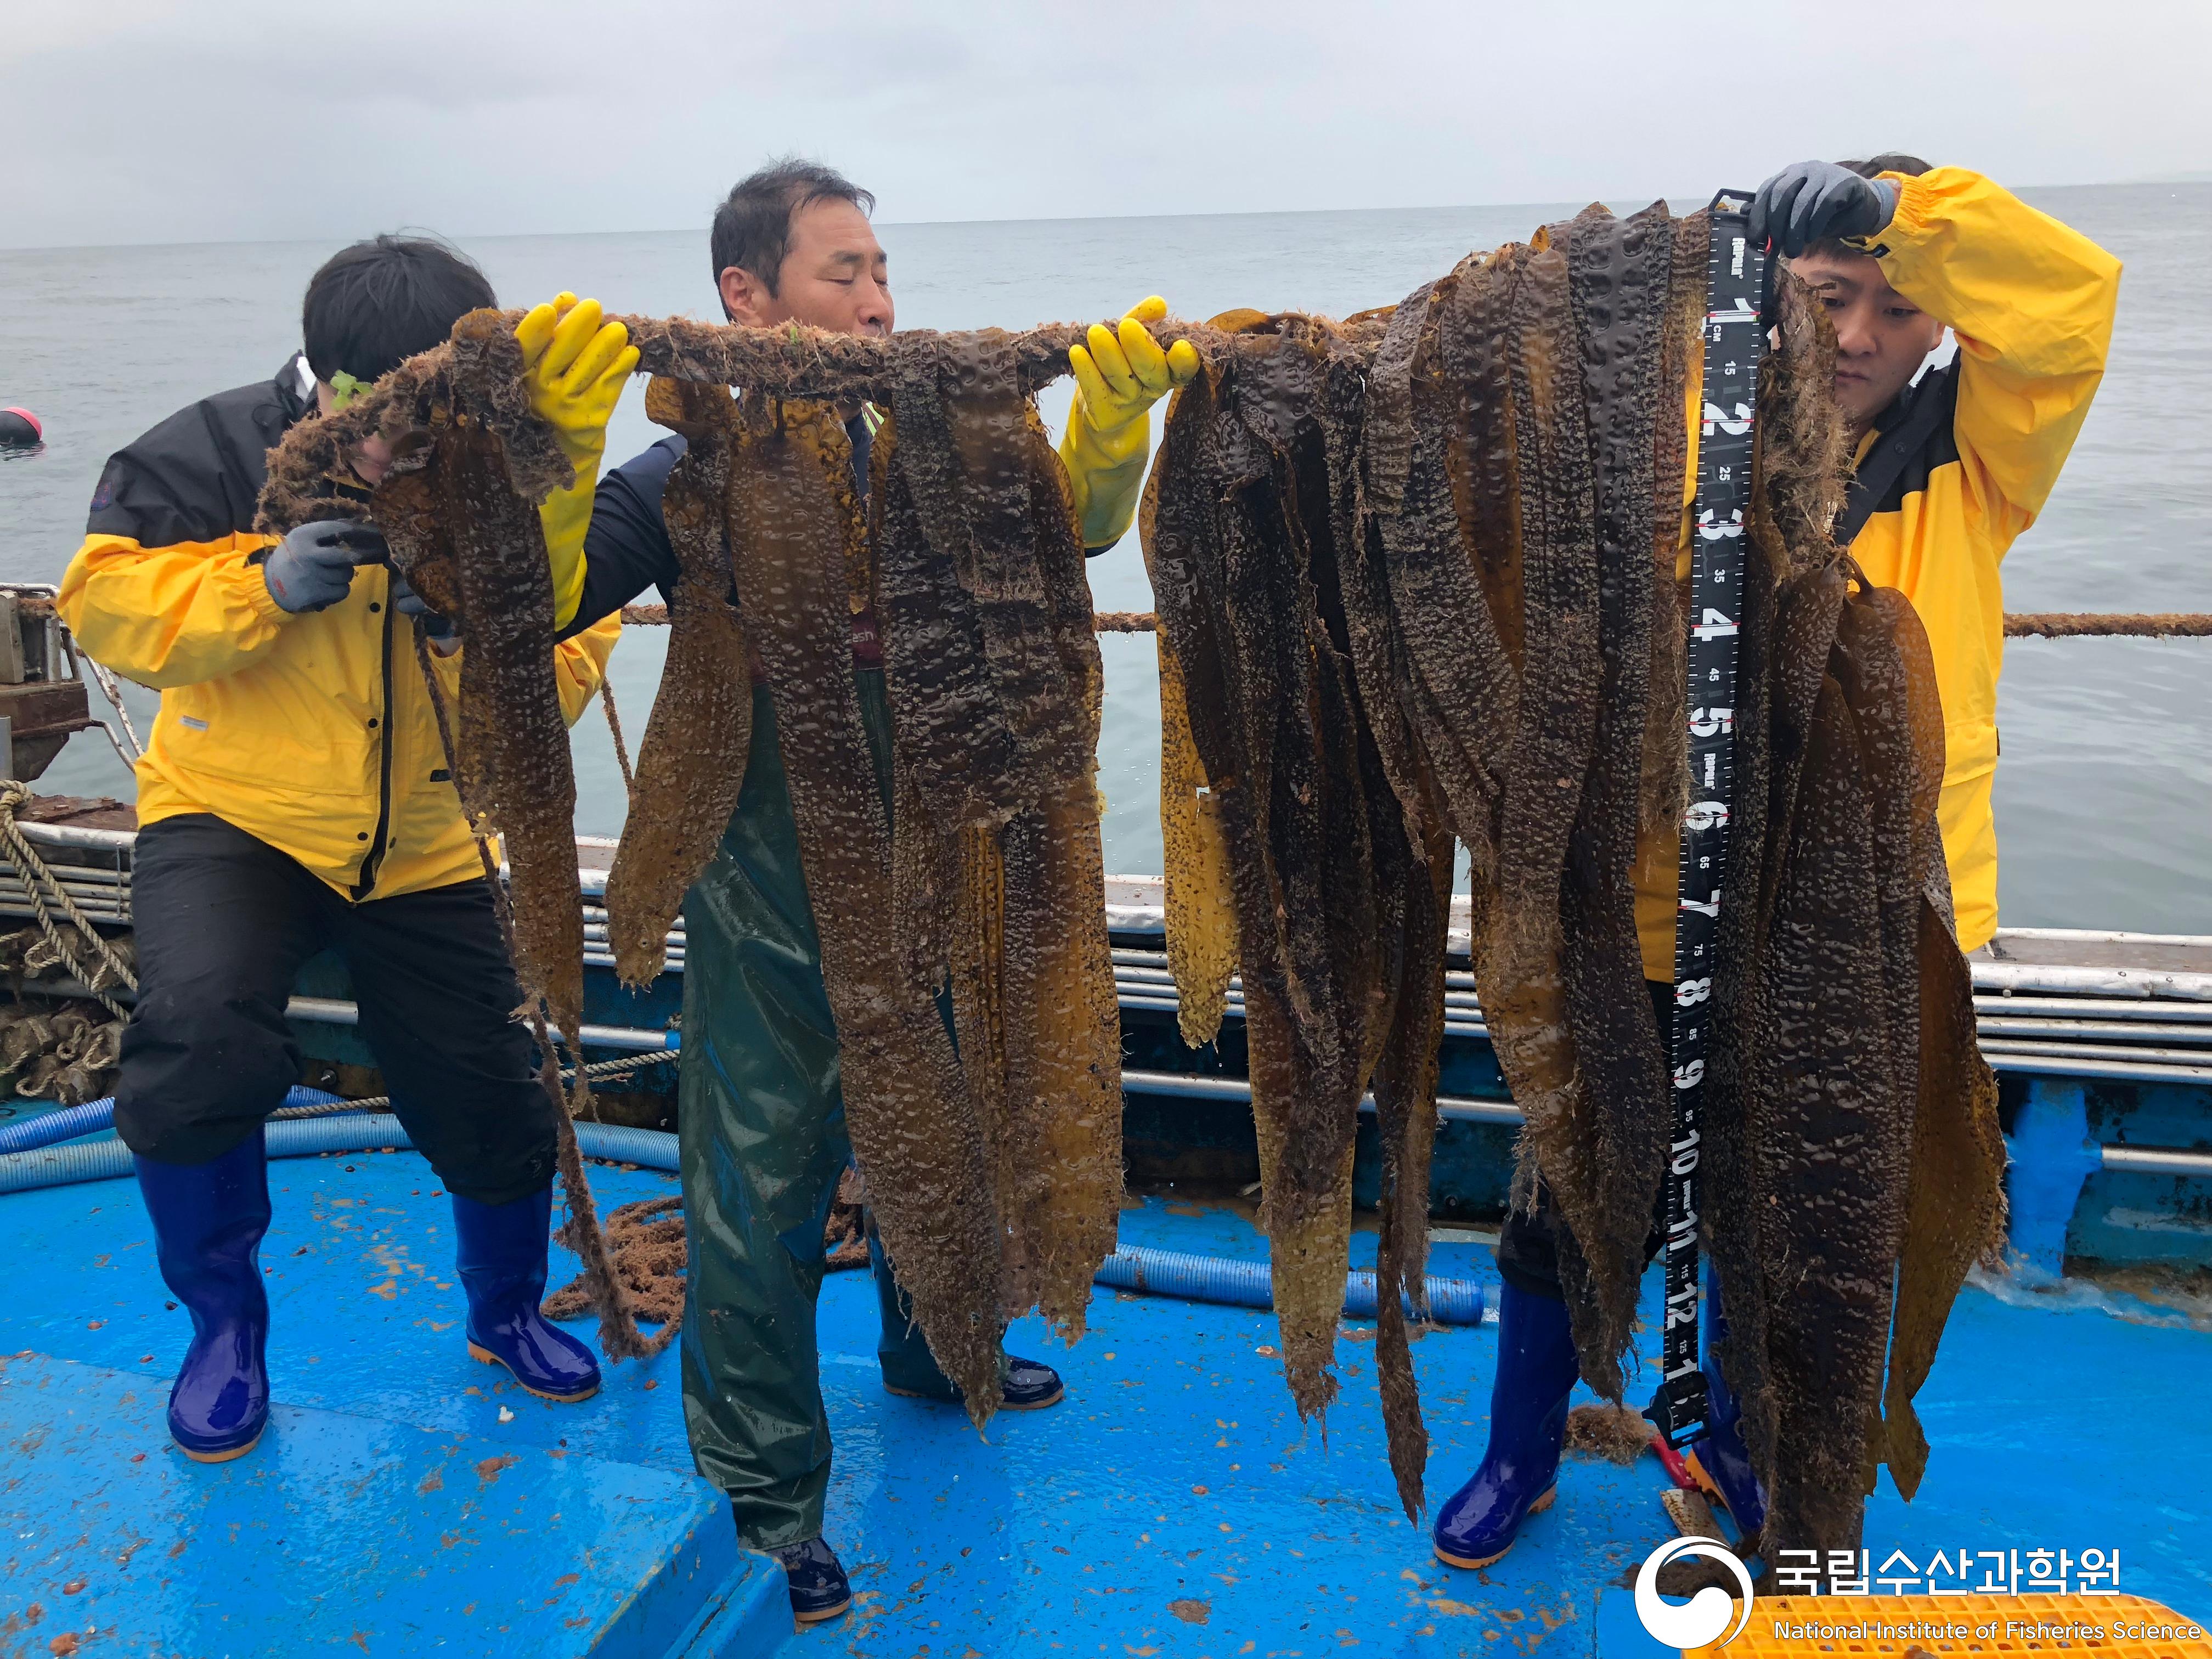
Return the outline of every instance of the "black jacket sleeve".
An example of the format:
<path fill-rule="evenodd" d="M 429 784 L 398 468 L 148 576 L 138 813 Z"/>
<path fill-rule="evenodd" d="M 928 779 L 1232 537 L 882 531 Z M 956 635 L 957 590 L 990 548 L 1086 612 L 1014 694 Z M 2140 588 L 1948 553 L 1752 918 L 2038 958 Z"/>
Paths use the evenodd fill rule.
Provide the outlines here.
<path fill-rule="evenodd" d="M 88 514 L 88 534 L 130 539 L 147 548 L 217 541 L 252 531 L 258 495 L 266 479 L 265 454 L 313 406 L 299 388 L 295 358 L 269 380 L 218 393 L 179 411 L 108 459 Z"/>
<path fill-rule="evenodd" d="M 599 483 L 585 544 L 586 574 L 577 612 L 559 637 L 569 638 L 629 604 L 650 587 L 658 586 L 665 603 L 672 597 L 679 568 L 661 516 L 662 496 L 671 470 L 685 452 L 685 440 L 672 434 L 607 475 Z"/>

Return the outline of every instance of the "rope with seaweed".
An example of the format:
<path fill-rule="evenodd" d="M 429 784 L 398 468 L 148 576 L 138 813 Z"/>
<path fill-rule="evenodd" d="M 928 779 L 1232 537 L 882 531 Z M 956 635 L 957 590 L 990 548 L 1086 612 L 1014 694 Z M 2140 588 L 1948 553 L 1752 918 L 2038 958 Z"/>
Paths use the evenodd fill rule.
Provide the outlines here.
<path fill-rule="evenodd" d="M 888 337 L 851 336 L 790 325 L 780 329 L 708 324 L 688 319 L 619 316 L 640 353 L 639 374 L 744 388 L 768 399 L 838 402 L 890 398 L 919 347 L 938 338 L 986 340 L 1011 362 L 1017 387 L 1025 396 L 1066 373 L 1068 348 L 1085 339 L 1088 324 L 1055 323 L 1018 332 L 988 330 L 957 337 L 913 330 Z M 362 503 L 331 500 L 330 478 L 343 471 L 343 458 L 371 436 L 393 446 L 403 464 L 421 447 L 423 429 L 461 419 L 455 395 L 456 349 L 450 341 L 404 362 L 340 411 L 295 425 L 272 452 L 256 528 L 279 535 L 317 517 L 359 515 Z M 492 417 L 505 447 L 509 474 L 518 494 L 532 504 L 573 483 L 574 474 L 547 425 L 531 412 L 518 376 L 515 386 L 495 387 L 489 410 L 471 411 L 466 418 Z M 1232 351 L 1232 335 L 1212 325 L 1170 318 L 1146 325 L 1163 347 L 1188 340 L 1204 355 Z M 523 312 L 474 312 L 456 325 L 456 334 L 487 338 L 511 334 Z M 1341 337 L 1354 348 L 1371 350 L 1382 337 L 1380 324 L 1358 319 L 1342 325 Z"/>

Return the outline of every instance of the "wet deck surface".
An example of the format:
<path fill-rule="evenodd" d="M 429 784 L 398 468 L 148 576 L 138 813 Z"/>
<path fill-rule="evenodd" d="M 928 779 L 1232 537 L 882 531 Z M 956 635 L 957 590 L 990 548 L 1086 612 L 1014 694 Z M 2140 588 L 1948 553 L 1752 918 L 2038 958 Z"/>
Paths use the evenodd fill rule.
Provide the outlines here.
<path fill-rule="evenodd" d="M 0 1313 L 0 1655 L 47 1654 L 57 1634 L 99 1626 L 94 1653 L 667 1653 L 677 1608 L 699 1608 L 730 1540 L 724 1509 L 690 1470 L 674 1355 L 612 1369 L 600 1398 L 569 1407 L 530 1400 L 462 1352 L 447 1205 L 421 1160 L 404 1153 L 282 1161 L 271 1167 L 277 1217 L 264 1253 L 276 1314 L 270 1352 L 278 1413 L 268 1443 L 227 1469 L 198 1469 L 166 1446 L 160 1411 L 187 1325 L 164 1301 L 135 1189 L 114 1182 L 0 1197 L 0 1214 L 23 1266 Z M 838 1449 L 829 1529 L 854 1576 L 857 1611 L 779 1650 L 797 1656 L 1401 1656 L 1654 1654 L 1617 1580 L 1666 1535 L 1658 1465 L 1571 1462 L 1557 1504 L 1487 1573 L 1443 1570 L 1399 1511 L 1382 1456 L 1369 1326 L 1347 1326 L 1344 1397 L 1322 1436 L 1297 1424 L 1280 1383 L 1270 1315 L 1098 1293 L 1091 1334 L 1070 1354 L 1020 1326 L 1011 1346 L 1062 1365 L 1070 1398 L 1054 1411 L 998 1419 L 981 1442 L 957 1413 L 884 1395 L 875 1374 L 875 1304 L 865 1274 L 830 1278 L 822 1297 L 823 1378 Z M 1869 1509 L 1868 1547 L 1923 1560 L 1939 1548 L 2119 1548 L 2124 1589 L 2212 1620 L 2212 1415 L 2203 1406 L 2212 1333 L 2114 1317 L 2091 1297 L 2024 1306 L 1970 1290 L 1922 1401 L 1936 1455 L 1918 1501 L 1905 1507 L 1886 1485 Z M 1432 1438 L 1431 1501 L 1446 1495 L 1480 1455 L 1496 1335 L 1492 1328 L 1433 1334 L 1415 1346 Z M 1124 1216 L 1125 1243 L 1256 1255 L 1257 1237 L 1233 1213 L 1153 1203 Z M 595 1169 L 603 1206 L 672 1191 L 671 1176 Z M 1479 1246 L 1440 1246 L 1434 1271 L 1492 1276 Z M 626 1597 L 656 1559 L 673 1563 L 643 1609 Z M 515 1457 L 484 1486 L 479 1467 Z"/>

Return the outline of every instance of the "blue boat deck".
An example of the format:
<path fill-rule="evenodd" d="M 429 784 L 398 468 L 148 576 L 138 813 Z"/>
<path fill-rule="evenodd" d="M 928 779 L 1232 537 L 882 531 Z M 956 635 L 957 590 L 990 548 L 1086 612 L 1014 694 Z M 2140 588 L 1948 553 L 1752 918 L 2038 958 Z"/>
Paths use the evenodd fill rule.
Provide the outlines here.
<path fill-rule="evenodd" d="M 1272 1315 L 1098 1291 L 1091 1335 L 1070 1352 L 1018 1326 L 1011 1345 L 1062 1366 L 1070 1398 L 1052 1412 L 998 1418 L 980 1440 L 957 1413 L 885 1395 L 874 1372 L 875 1305 L 865 1273 L 831 1276 L 821 1297 L 823 1380 L 838 1449 L 828 1527 L 854 1577 L 856 1611 L 834 1626 L 793 1636 L 773 1566 L 737 1547 L 724 1506 L 690 1468 L 675 1353 L 609 1369 L 604 1393 L 580 1407 L 538 1402 L 465 1356 L 447 1203 L 419 1158 L 403 1152 L 286 1160 L 270 1166 L 276 1218 L 263 1252 L 275 1311 L 270 1354 L 276 1410 L 263 1445 L 229 1466 L 192 1466 L 167 1443 L 161 1411 L 187 1324 L 166 1302 L 135 1189 L 119 1180 L 0 1196 L 20 1270 L 0 1315 L 0 1655 L 414 1653 L 738 1659 L 750 1655 L 1216 1656 L 1652 1654 L 1622 1579 L 1668 1534 L 1659 1464 L 1571 1460 L 1557 1502 L 1503 1562 L 1479 1575 L 1440 1568 L 1399 1510 L 1383 1457 L 1368 1325 L 1347 1324 L 1340 1354 L 1346 1390 L 1323 1434 L 1297 1423 L 1280 1381 Z M 2051 1294 L 1967 1290 L 1922 1402 L 1936 1453 L 1920 1498 L 1906 1507 L 1884 1481 L 1865 1528 L 1876 1564 L 1893 1547 L 1923 1563 L 1936 1549 L 2119 1548 L 2123 1589 L 2212 1623 L 2212 1328 L 2073 1285 Z M 1414 1346 L 1432 1440 L 1431 1498 L 1444 1497 L 1481 1453 L 1495 1327 L 1432 1332 Z M 1234 1210 L 1151 1200 L 1123 1214 L 1124 1243 L 1256 1257 L 1262 1241 Z M 672 1176 L 596 1167 L 602 1206 L 672 1191 Z M 1488 1251 L 1474 1243 L 1439 1244 L 1435 1272 L 1489 1278 Z"/>

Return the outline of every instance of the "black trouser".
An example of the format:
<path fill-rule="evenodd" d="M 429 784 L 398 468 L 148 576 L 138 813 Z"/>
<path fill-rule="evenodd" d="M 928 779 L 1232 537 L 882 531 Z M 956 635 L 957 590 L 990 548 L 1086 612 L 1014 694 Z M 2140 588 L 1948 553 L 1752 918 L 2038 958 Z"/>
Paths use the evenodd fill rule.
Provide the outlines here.
<path fill-rule="evenodd" d="M 1539 1179 L 1533 1209 L 1510 1208 L 1501 1230 L 1497 1257 L 1501 1277 L 1522 1291 L 1558 1299 L 1561 1297 L 1558 1263 L 1559 1235 L 1566 1229 L 1548 1187 Z M 1671 1032 L 1673 988 L 1669 982 L 1646 981 L 1663 1048 Z M 1647 1264 L 1656 1256 L 1663 1241 L 1666 1194 L 1664 1185 L 1656 1195 L 1650 1230 L 1645 1243 L 1644 1259 Z"/>
<path fill-rule="evenodd" d="M 122 1040 L 115 1120 L 119 1136 L 135 1153 L 175 1165 L 206 1163 L 237 1146 L 282 1103 L 301 1073 L 301 1055 L 283 1013 L 301 964 L 323 949 L 335 949 L 350 971 L 362 1035 L 385 1075 L 394 1112 L 450 1191 L 486 1204 L 501 1204 L 547 1187 L 554 1171 L 556 1127 L 550 1104 L 534 1075 L 535 1045 L 513 1013 L 522 996 L 500 936 L 490 892 L 483 880 L 351 904 L 288 855 L 214 816 L 191 815 L 158 821 L 138 832 L 131 882 L 140 999 Z"/>

